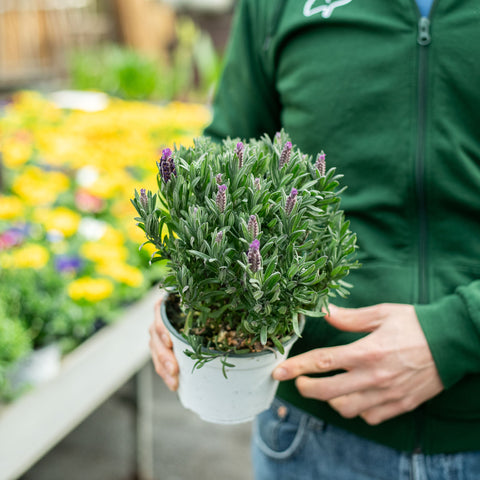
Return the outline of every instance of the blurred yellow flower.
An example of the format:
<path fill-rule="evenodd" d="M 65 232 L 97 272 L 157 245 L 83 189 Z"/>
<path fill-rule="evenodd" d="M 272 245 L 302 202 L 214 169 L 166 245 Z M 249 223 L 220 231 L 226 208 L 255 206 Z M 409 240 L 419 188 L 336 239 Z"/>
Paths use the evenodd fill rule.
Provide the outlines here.
<path fill-rule="evenodd" d="M 26 268 L 39 269 L 46 265 L 50 257 L 49 251 L 42 246 L 35 244 L 25 244 L 21 246 L 7 251 L 0 252 L 0 267 L 5 268 L 15 268 L 22 269 Z"/>
<path fill-rule="evenodd" d="M 127 285 L 131 287 L 139 287 L 143 284 L 144 278 L 143 274 L 139 269 L 124 263 L 117 263 L 114 262 L 110 263 L 104 263 L 99 265 L 97 269 L 98 273 L 112 278 L 118 282 Z"/>
<path fill-rule="evenodd" d="M 60 231 L 65 237 L 69 237 L 76 233 L 82 216 L 70 209 L 65 207 L 58 207 L 53 209 L 37 209 L 34 214 L 34 219 L 41 224 L 42 224 L 47 231 Z"/>
<path fill-rule="evenodd" d="M 10 108 L 15 112 L 20 114 L 27 118 L 39 115 L 43 123 L 46 124 L 53 122 L 57 122 L 62 116 L 62 110 L 58 108 L 51 102 L 47 100 L 44 96 L 37 92 L 33 91 L 20 91 L 14 97 L 14 102 Z"/>
<path fill-rule="evenodd" d="M 23 165 L 31 158 L 33 151 L 32 144 L 25 141 L 20 141 L 17 139 L 12 137 L 7 139 L 6 139 L 0 147 L 0 150 L 2 154 L 4 166 L 12 169 L 17 168 Z"/>
<path fill-rule="evenodd" d="M 172 102 L 162 108 L 164 109 L 163 121 L 175 125 L 182 125 L 187 126 L 191 130 L 196 130 L 200 129 L 208 123 L 211 115 L 208 109 L 204 106 L 200 104 L 188 104 L 180 102 Z"/>
<path fill-rule="evenodd" d="M 85 159 L 85 139 L 80 135 L 76 136 L 65 130 L 60 126 L 50 126 L 37 131 L 36 142 L 38 148 L 46 162 L 52 165 L 70 165 L 72 162 L 72 158 L 79 155 Z"/>
<path fill-rule="evenodd" d="M 125 170 L 118 170 L 111 168 L 108 170 L 104 171 L 96 181 L 91 185 L 87 189 L 91 194 L 106 199 L 116 197 L 121 197 L 125 183 L 130 182 L 130 177 Z"/>
<path fill-rule="evenodd" d="M 83 300 L 94 303 L 106 299 L 113 293 L 114 287 L 113 283 L 107 279 L 98 279 L 90 277 L 82 277 L 71 282 L 67 287 L 68 294 L 75 301 Z"/>
<path fill-rule="evenodd" d="M 0 219 L 7 220 L 18 219 L 24 215 L 24 206 L 20 199 L 16 196 L 4 195 L 0 195 Z"/>
<path fill-rule="evenodd" d="M 117 262 L 124 262 L 128 256 L 128 250 L 124 246 L 105 243 L 102 241 L 94 241 L 90 242 L 85 242 L 82 246 L 80 250 L 81 255 L 86 258 L 99 264 Z"/>
<path fill-rule="evenodd" d="M 104 244 L 108 244 L 110 246 L 114 245 L 120 247 L 124 245 L 126 240 L 124 235 L 119 230 L 112 227 L 112 226 L 108 225 L 103 236 L 100 241 Z"/>
<path fill-rule="evenodd" d="M 61 192 L 67 190 L 70 184 L 69 178 L 64 174 L 60 172 L 47 172 L 37 167 L 26 167 L 21 174 L 16 177 L 12 185 L 12 191 L 22 198 L 27 205 L 43 205 L 53 203 Z"/>

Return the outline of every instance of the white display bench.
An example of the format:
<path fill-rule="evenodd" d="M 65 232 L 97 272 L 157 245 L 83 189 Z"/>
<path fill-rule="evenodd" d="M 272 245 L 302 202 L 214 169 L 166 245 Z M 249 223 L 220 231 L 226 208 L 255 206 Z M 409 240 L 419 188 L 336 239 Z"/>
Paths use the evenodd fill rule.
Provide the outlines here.
<path fill-rule="evenodd" d="M 128 307 L 116 322 L 102 329 L 64 358 L 59 373 L 54 379 L 43 384 L 23 395 L 11 404 L 0 405 L 0 480 L 14 480 L 26 471 L 135 374 L 138 374 L 137 401 L 137 477 L 142 480 L 153 479 L 151 414 L 152 404 L 152 371 L 148 343 L 149 339 L 148 328 L 153 320 L 153 305 L 162 295 L 158 288 L 154 288 L 143 299 Z"/>

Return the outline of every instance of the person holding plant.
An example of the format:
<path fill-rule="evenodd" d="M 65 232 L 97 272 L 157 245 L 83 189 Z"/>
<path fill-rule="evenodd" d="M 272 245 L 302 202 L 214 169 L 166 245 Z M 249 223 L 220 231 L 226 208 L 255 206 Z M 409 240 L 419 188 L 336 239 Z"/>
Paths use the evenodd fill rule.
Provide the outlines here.
<path fill-rule="evenodd" d="M 476 86 L 480 77 L 480 66 L 473 61 L 480 45 L 480 11 L 475 1 L 434 0 L 432 7 L 413 0 L 274 1 L 246 0 L 239 2 L 223 74 L 216 95 L 213 120 L 205 133 L 219 140 L 226 137 L 250 138 L 284 129 L 301 150 L 311 154 L 325 149 L 328 165 L 338 167 L 348 188 L 342 195 L 342 208 L 358 237 L 360 269 L 352 271 L 348 280 L 354 285 L 349 297 L 331 304 L 324 320 L 308 319 L 302 338 L 294 345 L 289 359 L 276 369 L 273 377 L 281 381 L 274 407 L 258 416 L 254 426 L 253 461 L 256 479 L 365 479 L 476 478 L 480 469 L 480 222 L 480 99 Z M 159 320 L 158 305 L 156 319 L 151 328 L 151 350 L 156 369 L 172 390 L 178 387 L 177 369 L 168 336 Z"/>

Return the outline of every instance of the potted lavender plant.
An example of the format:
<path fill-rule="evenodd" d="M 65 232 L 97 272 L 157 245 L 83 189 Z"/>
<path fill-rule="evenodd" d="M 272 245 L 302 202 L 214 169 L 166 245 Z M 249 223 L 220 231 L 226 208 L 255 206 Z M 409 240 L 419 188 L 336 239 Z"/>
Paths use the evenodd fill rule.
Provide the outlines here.
<path fill-rule="evenodd" d="M 281 131 L 272 140 L 268 136 L 247 142 L 228 139 L 221 146 L 204 137 L 196 139 L 192 148 L 165 149 L 158 164 L 158 192 L 136 191 L 132 202 L 138 213 L 136 220 L 145 233 L 147 241 L 157 247 L 151 261 L 166 261 L 171 271 L 162 284 L 170 294 L 163 306 L 163 319 L 172 336 L 176 356 L 180 366 L 179 396 L 183 404 L 207 420 L 223 423 L 246 421 L 270 405 L 277 386 L 271 377 L 274 367 L 283 360 L 301 331 L 303 316 L 322 317 L 331 295 L 347 295 L 349 286 L 343 279 L 356 264 L 350 257 L 355 249 L 355 238 L 340 208 L 339 177 L 333 167 L 327 171 L 323 151 L 314 160 L 293 146 L 287 134 Z M 254 392 L 266 390 L 266 399 L 254 400 L 250 409 L 242 393 L 251 401 Z M 253 371 L 247 371 L 242 362 L 253 364 Z M 259 375 L 261 362 L 266 362 L 266 371 Z M 238 386 L 236 376 L 245 376 Z M 195 405 L 201 399 L 207 406 Z M 225 398 L 233 392 L 235 398 Z M 195 400 L 187 399 L 190 392 Z"/>

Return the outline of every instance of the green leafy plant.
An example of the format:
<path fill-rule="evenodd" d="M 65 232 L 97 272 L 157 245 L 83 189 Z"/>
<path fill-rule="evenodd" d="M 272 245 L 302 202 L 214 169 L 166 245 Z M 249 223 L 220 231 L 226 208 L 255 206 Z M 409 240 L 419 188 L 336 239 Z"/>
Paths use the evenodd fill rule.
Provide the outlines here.
<path fill-rule="evenodd" d="M 52 268 L 47 268 L 40 271 L 32 269 L 4 269 L 0 271 L 0 308 L 4 313 L 6 318 L 15 319 L 28 333 L 34 348 L 39 348 L 53 342 L 59 342 L 62 350 L 66 352 L 71 350 L 94 332 L 96 318 L 107 318 L 108 311 L 103 312 L 91 305 L 79 305 L 72 301 L 68 296 L 64 287 L 65 279 Z"/>
<path fill-rule="evenodd" d="M 109 94 L 127 99 L 146 99 L 154 97 L 161 93 L 162 85 L 162 78 L 160 66 L 157 62 L 130 49 L 114 45 L 107 45 L 91 51 L 78 51 L 73 54 L 70 63 L 70 75 L 73 88 L 84 90 L 94 89 L 103 91 Z"/>
<path fill-rule="evenodd" d="M 6 316 L 4 309 L 0 303 L 0 399 L 9 399 L 12 394 L 8 375 L 15 363 L 29 353 L 32 349 L 30 334 L 18 319 L 13 319 Z"/>
<path fill-rule="evenodd" d="M 351 257 L 356 248 L 356 237 L 350 230 L 340 206 L 339 176 L 334 167 L 326 171 L 323 151 L 315 160 L 292 145 L 287 134 L 281 131 L 272 140 L 267 136 L 247 143 L 230 139 L 219 145 L 204 137 L 196 139 L 192 148 L 165 149 L 158 164 L 158 192 L 136 191 L 132 202 L 138 212 L 137 225 L 145 232 L 147 243 L 153 243 L 157 250 L 151 261 L 166 260 L 171 269 L 163 285 L 178 295 L 183 316 L 181 330 L 193 349 L 193 355 L 201 365 L 216 353 L 255 351 L 275 347 L 283 352 L 283 343 L 294 334 L 300 335 L 298 313 L 321 317 L 331 295 L 347 295 L 349 286 L 343 279 L 357 263 Z"/>
<path fill-rule="evenodd" d="M 168 57 L 163 59 L 156 59 L 131 48 L 113 44 L 107 44 L 95 48 L 73 51 L 69 60 L 69 75 L 72 88 L 82 90 L 99 90 L 117 97 L 134 100 L 184 100 L 205 101 L 215 84 L 221 70 L 221 59 L 215 48 L 209 35 L 197 28 L 192 21 L 185 18 L 179 20 L 176 26 L 177 40 Z"/>

